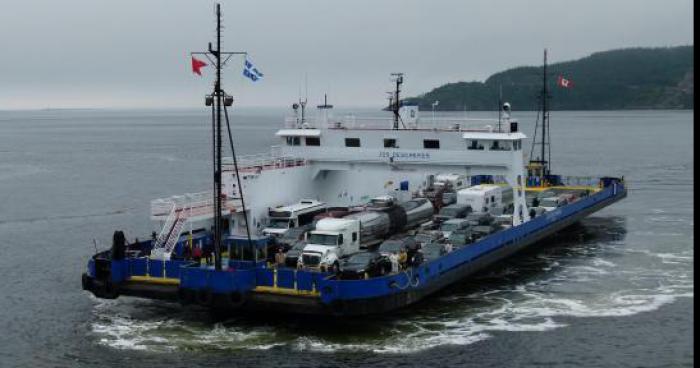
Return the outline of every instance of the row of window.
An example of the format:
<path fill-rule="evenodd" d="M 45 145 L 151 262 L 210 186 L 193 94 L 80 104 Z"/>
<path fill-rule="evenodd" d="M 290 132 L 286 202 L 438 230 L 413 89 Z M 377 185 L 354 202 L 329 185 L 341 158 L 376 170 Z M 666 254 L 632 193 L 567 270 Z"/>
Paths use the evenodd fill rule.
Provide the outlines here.
<path fill-rule="evenodd" d="M 522 143 L 519 139 L 511 142 L 494 140 L 489 147 L 489 150 L 503 150 L 501 151 L 520 150 L 522 147 Z M 436 139 L 423 139 L 423 149 L 440 149 L 440 141 Z M 485 150 L 484 141 L 475 140 L 471 140 L 467 148 L 469 150 Z M 361 142 L 360 138 L 345 138 L 345 147 L 361 147 Z M 320 146 L 320 137 L 305 137 L 305 146 Z M 301 139 L 297 136 L 291 136 L 286 138 L 287 145 L 292 146 L 301 146 Z M 397 140 L 392 138 L 386 138 L 383 140 L 384 148 L 399 148 L 397 144 Z"/>

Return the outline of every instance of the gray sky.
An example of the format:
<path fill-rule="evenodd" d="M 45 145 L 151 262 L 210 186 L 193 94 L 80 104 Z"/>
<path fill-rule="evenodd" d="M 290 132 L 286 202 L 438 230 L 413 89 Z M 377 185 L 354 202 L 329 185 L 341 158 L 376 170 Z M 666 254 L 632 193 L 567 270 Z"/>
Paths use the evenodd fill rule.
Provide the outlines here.
<path fill-rule="evenodd" d="M 390 90 L 389 72 L 405 72 L 405 96 L 420 94 L 446 82 L 483 79 L 508 67 L 540 64 L 542 49 L 548 47 L 551 62 L 563 61 L 614 48 L 640 46 L 669 46 L 693 44 L 693 4 L 691 0 L 528 0 L 422 0 L 282 1 L 258 0 L 254 1 L 223 1 L 225 49 L 249 51 L 252 60 L 265 74 L 265 80 L 254 85 L 241 77 L 242 61 L 231 61 L 225 73 L 225 88 L 236 97 L 238 106 L 289 105 L 304 91 L 304 75 L 308 76 L 309 101 L 315 106 L 326 90 L 335 106 L 377 106 L 385 104 L 385 91 Z M 0 1 L 0 109 L 79 107 L 202 107 L 203 95 L 211 88 L 211 71 L 202 78 L 191 73 L 189 51 L 204 50 L 214 34 L 213 1 L 171 0 L 122 0 Z"/>

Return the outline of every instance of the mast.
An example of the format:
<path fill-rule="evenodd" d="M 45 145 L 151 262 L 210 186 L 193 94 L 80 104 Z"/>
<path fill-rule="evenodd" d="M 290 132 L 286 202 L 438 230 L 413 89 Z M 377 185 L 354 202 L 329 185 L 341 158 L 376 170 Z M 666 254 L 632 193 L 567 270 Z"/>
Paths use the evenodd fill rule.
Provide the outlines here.
<path fill-rule="evenodd" d="M 549 171 L 547 166 L 548 162 L 548 159 L 546 159 L 545 152 L 547 142 L 546 137 L 547 137 L 546 133 L 548 128 L 548 121 L 549 121 L 547 105 L 548 94 L 547 89 L 547 49 L 544 49 L 543 72 L 542 102 L 542 118 L 541 155 L 541 159 L 543 167 L 543 175 L 548 175 Z"/>
<path fill-rule="evenodd" d="M 228 130 L 234 162 L 234 167 L 238 181 L 238 190 L 244 214 L 249 243 L 251 243 L 250 232 L 248 226 L 247 216 L 243 199 L 243 190 L 240 181 L 237 162 L 233 145 L 226 107 L 232 106 L 233 97 L 226 94 L 222 87 L 222 68 L 232 55 L 245 55 L 245 52 L 222 52 L 221 47 L 221 13 L 220 4 L 216 3 L 216 49 L 209 43 L 207 52 L 194 52 L 190 54 L 205 55 L 212 63 L 216 69 L 214 87 L 213 92 L 205 97 L 205 106 L 212 106 L 212 137 L 213 181 L 214 185 L 213 192 L 214 222 L 213 230 L 214 234 L 214 257 L 215 269 L 219 272 L 222 268 L 222 196 L 222 113 L 226 114 L 226 123 Z M 222 60 L 222 56 L 227 57 Z"/>
<path fill-rule="evenodd" d="M 551 157 L 551 145 L 549 133 L 549 115 L 548 100 L 550 96 L 548 91 L 547 78 L 547 49 L 545 49 L 543 59 L 542 88 L 539 96 L 541 105 L 538 110 L 538 117 L 535 124 L 535 130 L 533 138 L 533 143 L 530 150 L 530 159 L 528 167 L 529 172 L 528 175 L 533 175 L 543 177 L 549 175 L 551 171 L 550 165 Z M 539 156 L 533 159 L 535 152 L 537 152 L 537 146 L 539 146 Z M 542 116 L 540 122 L 540 111 Z"/>
<path fill-rule="evenodd" d="M 215 216 L 214 214 L 215 230 L 214 239 L 215 245 L 214 249 L 215 263 L 215 270 L 221 271 L 221 217 L 221 179 L 222 165 L 221 158 L 222 154 L 221 145 L 221 127 L 222 113 L 221 109 L 222 101 L 221 78 L 221 19 L 220 4 L 216 4 L 217 28 L 216 26 L 217 40 L 217 47 L 215 51 L 210 48 L 210 52 L 215 55 L 216 77 L 214 92 L 216 99 L 216 141 L 215 145 L 216 149 L 216 166 L 214 174 L 214 182 L 215 188 L 214 194 Z"/>
<path fill-rule="evenodd" d="M 398 130 L 400 117 L 399 113 L 400 103 L 400 87 L 403 82 L 403 73 L 393 73 L 390 75 L 394 78 L 395 84 L 395 88 L 394 95 L 392 99 L 393 103 L 392 104 L 392 111 L 394 115 L 393 128 L 394 130 Z"/>

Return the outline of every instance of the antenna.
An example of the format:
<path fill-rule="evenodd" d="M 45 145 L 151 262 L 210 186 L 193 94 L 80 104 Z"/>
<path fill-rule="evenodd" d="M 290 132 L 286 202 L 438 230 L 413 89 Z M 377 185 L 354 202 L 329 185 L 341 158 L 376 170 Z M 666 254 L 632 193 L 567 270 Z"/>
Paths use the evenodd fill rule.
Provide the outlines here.
<path fill-rule="evenodd" d="M 233 104 L 233 97 L 226 94 L 222 87 L 221 69 L 232 55 L 246 55 L 246 52 L 225 52 L 221 50 L 221 32 L 222 28 L 220 3 L 215 6 L 216 14 L 216 50 L 211 42 L 208 45 L 208 52 L 192 52 L 191 55 L 204 55 L 214 64 L 216 71 L 216 76 L 213 93 L 205 96 L 205 105 L 212 107 L 213 175 L 214 231 L 214 245 L 215 269 L 220 272 L 222 268 L 222 208 L 221 178 L 222 174 L 222 107 L 227 116 L 227 126 L 228 124 L 228 115 L 225 109 Z M 252 243 L 245 205 L 243 198 L 243 189 L 240 184 L 240 178 L 232 138 L 231 145 L 234 162 L 234 167 L 238 181 L 238 189 L 245 221 L 249 247 Z M 222 60 L 222 56 L 227 57 Z"/>

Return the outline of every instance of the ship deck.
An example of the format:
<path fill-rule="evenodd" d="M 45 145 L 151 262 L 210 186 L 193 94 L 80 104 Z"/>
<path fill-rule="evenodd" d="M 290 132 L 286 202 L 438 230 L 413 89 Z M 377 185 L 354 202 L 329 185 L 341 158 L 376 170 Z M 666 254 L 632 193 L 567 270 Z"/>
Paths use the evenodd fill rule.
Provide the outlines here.
<path fill-rule="evenodd" d="M 534 191 L 549 190 L 574 191 L 589 190 L 589 194 L 572 203 L 545 213 L 523 224 L 493 233 L 473 243 L 455 247 L 453 251 L 440 257 L 394 274 L 360 280 L 342 280 L 329 273 L 287 268 L 271 268 L 264 262 L 227 261 L 220 272 L 211 266 L 183 260 L 162 261 L 140 257 L 114 261 L 94 257 L 89 264 L 87 273 L 83 278 L 83 287 L 101 297 L 132 296 L 180 302 L 184 304 L 198 304 L 220 309 L 277 310 L 282 312 L 343 315 L 358 315 L 383 312 L 414 303 L 442 288 L 514 253 L 537 241 L 626 196 L 624 183 L 615 181 L 604 187 L 572 186 L 529 188 Z M 99 269 L 106 269 L 110 277 L 98 277 Z"/>

